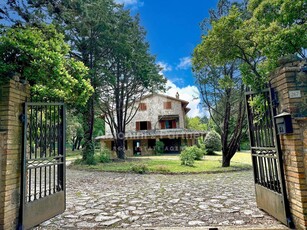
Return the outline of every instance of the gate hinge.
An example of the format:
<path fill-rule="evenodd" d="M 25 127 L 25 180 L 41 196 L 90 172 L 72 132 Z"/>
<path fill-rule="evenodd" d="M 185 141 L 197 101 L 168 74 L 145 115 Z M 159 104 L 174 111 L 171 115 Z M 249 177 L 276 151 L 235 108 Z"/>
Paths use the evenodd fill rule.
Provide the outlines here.
<path fill-rule="evenodd" d="M 21 114 L 19 118 L 22 123 L 26 122 L 25 121 L 26 115 L 25 114 Z"/>

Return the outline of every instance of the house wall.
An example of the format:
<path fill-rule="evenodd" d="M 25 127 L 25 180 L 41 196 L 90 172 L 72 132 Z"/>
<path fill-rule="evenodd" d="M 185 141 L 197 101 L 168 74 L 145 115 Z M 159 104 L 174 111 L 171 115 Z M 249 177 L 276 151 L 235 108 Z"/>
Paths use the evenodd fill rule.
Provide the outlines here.
<path fill-rule="evenodd" d="M 135 131 L 136 129 L 136 122 L 139 121 L 150 121 L 151 123 L 151 128 L 154 129 L 161 129 L 160 124 L 158 120 L 158 116 L 165 115 L 179 115 L 179 121 L 177 124 L 177 128 L 185 128 L 185 122 L 184 118 L 185 116 L 185 112 L 180 101 L 172 99 L 167 98 L 159 95 L 153 95 L 153 96 L 146 98 L 140 102 L 145 103 L 146 103 L 147 109 L 144 111 L 139 110 L 134 117 L 131 122 L 127 125 L 126 130 L 127 131 Z M 169 101 L 173 102 L 172 103 L 172 109 L 164 109 L 164 102 L 168 102 Z M 110 135 L 111 133 L 110 128 L 106 123 L 106 135 Z M 138 104 L 135 106 L 138 106 L 139 102 Z"/>
<path fill-rule="evenodd" d="M 19 215 L 21 175 L 22 141 L 22 124 L 20 120 L 20 116 L 23 112 L 23 104 L 29 96 L 30 94 L 28 85 L 24 85 L 17 80 L 10 80 L 6 85 L 0 85 L 0 229 L 16 229 L 17 227 Z"/>
<path fill-rule="evenodd" d="M 112 153 L 110 157 L 112 158 L 110 159 L 116 159 L 117 157 L 116 150 L 115 152 L 112 148 L 112 141 L 100 140 L 101 149 L 102 148 L 106 148 L 110 150 L 111 150 Z M 133 156 L 133 141 L 131 140 L 127 140 L 127 150 L 125 151 L 126 157 L 130 157 Z"/>
<path fill-rule="evenodd" d="M 271 84 L 278 95 L 279 105 L 278 110 L 279 113 L 286 112 L 290 113 L 292 117 L 293 133 L 283 135 L 279 135 L 284 163 L 284 167 L 288 200 L 289 200 L 290 209 L 296 229 L 307 229 L 307 74 L 300 71 L 300 67 L 296 63 L 288 64 L 282 68 L 278 69 L 271 77 Z M 291 91 L 301 92 L 295 96 L 290 96 Z"/>

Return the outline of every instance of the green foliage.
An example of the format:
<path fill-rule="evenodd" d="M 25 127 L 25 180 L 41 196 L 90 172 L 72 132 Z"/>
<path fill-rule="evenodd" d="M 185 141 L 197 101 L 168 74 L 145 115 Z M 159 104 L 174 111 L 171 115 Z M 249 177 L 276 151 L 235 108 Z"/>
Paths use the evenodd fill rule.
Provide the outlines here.
<path fill-rule="evenodd" d="M 63 99 L 69 103 L 82 105 L 86 103 L 93 90 L 89 82 L 86 78 L 88 70 L 83 63 L 67 57 L 70 50 L 68 45 L 64 41 L 64 35 L 58 33 L 53 25 L 41 25 L 40 28 L 27 26 L 25 27 L 17 27 L 6 29 L 1 31 L 0 42 L 0 76 L 11 76 L 17 73 L 21 75 L 21 78 L 30 82 L 32 94 L 40 99 L 48 97 L 55 99 Z"/>
<path fill-rule="evenodd" d="M 250 142 L 248 141 L 243 141 L 245 142 L 241 142 L 240 145 L 240 150 L 250 150 Z"/>
<path fill-rule="evenodd" d="M 97 163 L 95 157 L 94 158 L 95 150 L 95 143 L 93 142 L 88 142 L 83 146 L 82 155 L 82 159 L 84 162 L 85 163 L 89 165 L 95 165 Z"/>
<path fill-rule="evenodd" d="M 188 147 L 184 150 L 194 153 L 192 154 L 194 154 L 194 160 L 202 160 L 204 155 L 204 151 L 202 149 L 195 145 Z"/>
<path fill-rule="evenodd" d="M 144 173 L 148 172 L 148 166 L 145 164 L 136 164 L 132 166 L 131 169 L 133 172 L 140 174 L 146 174 Z"/>
<path fill-rule="evenodd" d="M 191 147 L 188 147 L 186 148 L 182 151 L 181 152 L 179 156 L 181 161 L 181 165 L 190 166 L 190 167 L 194 166 L 195 156 L 194 152 L 193 151 L 189 151 L 189 148 Z"/>
<path fill-rule="evenodd" d="M 93 136 L 96 137 L 101 136 L 105 134 L 105 121 L 102 119 L 98 117 L 96 117 L 95 120 L 94 127 Z"/>
<path fill-rule="evenodd" d="M 251 169 L 251 157 L 249 152 L 238 152 L 234 157 L 234 161 L 230 167 L 226 168 L 221 166 L 220 161 L 222 157 L 220 151 L 217 155 L 211 156 L 207 156 L 205 161 L 194 161 L 194 167 L 188 167 L 184 165 L 181 165 L 181 162 L 178 156 L 173 155 L 173 156 L 168 155 L 166 156 L 150 156 L 143 158 L 129 158 L 125 161 L 117 160 L 107 164 L 98 164 L 94 166 L 90 166 L 85 164 L 79 165 L 72 164 L 70 167 L 77 169 L 85 169 L 99 171 L 122 172 L 131 172 L 131 166 L 138 164 L 146 164 L 150 173 L 160 173 L 167 174 L 167 173 L 174 174 L 191 173 L 214 172 L 224 172 L 238 170 L 242 170 Z"/>
<path fill-rule="evenodd" d="M 203 130 L 207 130 L 207 124 L 205 123 L 203 123 L 202 119 L 199 117 L 194 117 L 192 118 L 186 117 L 187 126 L 185 126 L 189 129 L 203 131 Z"/>
<path fill-rule="evenodd" d="M 84 131 L 83 127 L 82 118 L 81 114 L 74 115 L 71 111 L 68 111 L 67 113 L 66 137 L 68 144 L 72 146 L 73 148 L 71 149 L 75 150 L 78 146 L 77 146 L 82 139 L 84 135 Z"/>
<path fill-rule="evenodd" d="M 154 150 L 156 155 L 160 155 L 164 153 L 164 146 L 165 146 L 163 142 L 161 141 L 156 141 L 155 147 Z"/>
<path fill-rule="evenodd" d="M 128 121 L 132 119 L 136 112 L 135 102 L 141 98 L 145 94 L 149 92 L 153 92 L 164 89 L 164 85 L 166 82 L 165 78 L 159 74 L 160 69 L 156 63 L 155 57 L 150 54 L 149 49 L 149 45 L 146 41 L 145 36 L 145 30 L 140 25 L 140 20 L 138 16 L 132 18 L 128 12 L 120 8 L 116 13 L 116 17 L 113 23 L 113 33 L 109 35 L 109 45 L 106 59 L 102 66 L 102 71 L 106 73 L 100 81 L 103 86 L 100 89 L 100 95 L 99 108 L 101 108 L 101 113 L 105 114 L 106 118 L 113 132 L 114 137 L 123 132 Z M 118 158 L 125 159 L 125 154 L 118 149 L 117 154 Z M 114 118 L 114 108 L 116 108 L 115 119 Z"/>
<path fill-rule="evenodd" d="M 81 165 L 85 162 L 81 159 L 77 159 L 73 161 L 73 164 L 76 165 Z"/>
<path fill-rule="evenodd" d="M 202 150 L 204 156 L 206 153 L 206 147 L 202 139 L 199 139 L 197 144 L 198 148 Z"/>
<path fill-rule="evenodd" d="M 222 65 L 234 61 L 240 61 L 240 71 L 246 84 L 251 86 L 256 90 L 261 89 L 268 80 L 268 75 L 277 65 L 279 58 L 289 54 L 294 54 L 299 55 L 302 59 L 306 57 L 304 53 L 307 47 L 307 38 L 306 21 L 307 9 L 305 0 L 253 0 L 248 1 L 247 10 L 244 5 L 227 1 L 220 1 L 219 3 L 227 2 L 228 5 L 232 5 L 232 7 L 221 15 L 212 19 L 211 23 L 202 39 L 202 43 L 195 48 L 193 62 L 196 69 L 200 69 L 209 62 L 215 65 Z"/>
<path fill-rule="evenodd" d="M 220 151 L 222 146 L 221 143 L 221 137 L 218 133 L 214 131 L 209 131 L 204 140 L 204 142 L 206 150 L 206 154 L 209 155 L 213 155 L 214 153 L 214 151 Z"/>
<path fill-rule="evenodd" d="M 102 148 L 99 155 L 99 162 L 104 163 L 109 163 L 111 160 L 111 156 L 112 152 L 107 148 Z"/>

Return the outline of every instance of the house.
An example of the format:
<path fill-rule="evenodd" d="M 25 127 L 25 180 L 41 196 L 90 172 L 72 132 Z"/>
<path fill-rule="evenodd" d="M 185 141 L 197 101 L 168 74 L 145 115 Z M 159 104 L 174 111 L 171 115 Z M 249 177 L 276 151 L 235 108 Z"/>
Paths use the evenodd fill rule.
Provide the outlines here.
<path fill-rule="evenodd" d="M 126 155 L 131 156 L 135 154 L 148 155 L 154 154 L 154 148 L 157 141 L 162 141 L 164 144 L 164 153 L 179 153 L 182 145 L 188 146 L 195 145 L 197 138 L 205 136 L 206 132 L 186 129 L 185 115 L 191 110 L 187 107 L 189 102 L 179 98 L 178 92 L 175 97 L 155 93 L 146 96 L 136 103 L 138 110 L 136 114 L 126 128 L 125 141 Z M 99 140 L 102 146 L 114 150 L 114 143 L 112 134 L 109 126 L 106 123 L 105 130 L 105 135 L 95 138 Z"/>

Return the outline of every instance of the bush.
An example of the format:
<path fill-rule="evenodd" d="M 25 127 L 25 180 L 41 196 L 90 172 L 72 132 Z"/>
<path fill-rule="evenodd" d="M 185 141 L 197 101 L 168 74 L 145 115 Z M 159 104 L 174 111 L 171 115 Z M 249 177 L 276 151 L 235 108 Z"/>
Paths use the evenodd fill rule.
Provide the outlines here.
<path fill-rule="evenodd" d="M 132 171 L 139 174 L 143 174 L 147 172 L 148 170 L 148 166 L 145 164 L 136 164 L 132 166 L 131 169 Z"/>
<path fill-rule="evenodd" d="M 107 163 L 111 161 L 110 158 L 111 154 L 112 154 L 110 150 L 106 148 L 102 148 L 99 155 L 99 162 L 103 163 Z"/>
<path fill-rule="evenodd" d="M 188 151 L 191 151 L 194 155 L 194 160 L 202 160 L 205 151 L 204 151 L 200 148 L 196 146 L 190 146 L 192 147 L 188 147 Z"/>
<path fill-rule="evenodd" d="M 220 151 L 222 147 L 221 142 L 221 137 L 218 133 L 214 131 L 210 131 L 206 136 L 204 142 L 206 150 L 206 154 L 208 155 L 212 155 L 216 153 L 213 151 Z"/>
<path fill-rule="evenodd" d="M 181 152 L 179 156 L 181 161 L 181 165 L 190 166 L 194 166 L 195 155 L 194 154 L 192 151 L 189 151 L 189 147 L 186 148 Z"/>
<path fill-rule="evenodd" d="M 164 143 L 161 141 L 156 141 L 155 148 L 155 153 L 156 155 L 160 155 L 164 153 Z"/>

